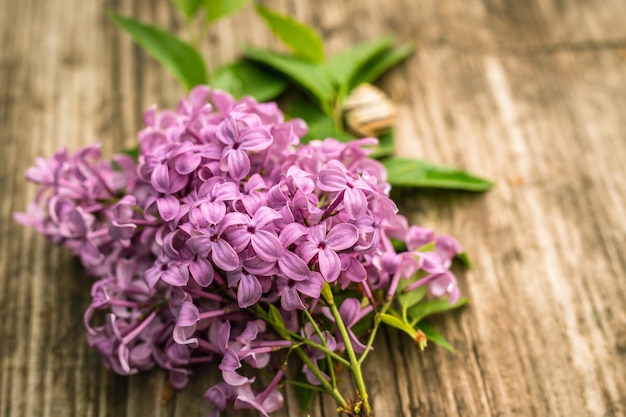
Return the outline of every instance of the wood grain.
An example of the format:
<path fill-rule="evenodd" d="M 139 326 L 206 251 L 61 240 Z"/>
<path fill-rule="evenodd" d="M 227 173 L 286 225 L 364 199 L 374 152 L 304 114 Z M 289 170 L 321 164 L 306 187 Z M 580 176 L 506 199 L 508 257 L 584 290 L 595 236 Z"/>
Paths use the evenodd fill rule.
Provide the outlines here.
<path fill-rule="evenodd" d="M 398 153 L 470 170 L 498 181 L 497 187 L 485 195 L 397 191 L 404 212 L 417 223 L 457 236 L 475 261 L 473 270 L 458 272 L 462 288 L 473 304 L 464 311 L 441 317 L 436 323 L 457 349 L 456 355 L 433 346 L 421 354 L 398 333 L 386 332 L 367 363 L 366 374 L 377 416 L 626 416 L 626 70 L 626 3 L 620 0 L 481 0 L 305 1 L 274 0 L 263 3 L 318 27 L 332 53 L 359 41 L 394 33 L 400 41 L 416 41 L 419 52 L 380 82 L 400 107 Z M 166 377 L 160 372 L 126 378 L 107 373 L 96 353 L 87 348 L 80 318 L 89 301 L 90 280 L 68 254 L 13 221 L 10 213 L 24 209 L 35 193 L 22 176 L 37 155 L 50 155 L 62 145 L 72 149 L 100 140 L 106 153 L 133 143 L 143 110 L 153 103 L 173 107 L 182 91 L 173 78 L 136 47 L 105 16 L 111 10 L 176 30 L 185 29 L 167 2 L 103 0 L 0 0 L 0 147 L 0 216 L 0 416 L 174 416 L 203 416 L 209 410 L 201 395 L 216 377 L 210 368 L 199 369 L 191 386 L 162 406 Z M 242 45 L 275 46 L 276 41 L 249 8 L 213 27 L 205 51 L 213 67 L 233 59 Z M 336 414 L 331 400 L 319 400 L 310 415 L 331 417 Z M 276 416 L 301 415 L 289 389 L 285 409 Z M 227 415 L 252 416 L 247 411 Z"/>

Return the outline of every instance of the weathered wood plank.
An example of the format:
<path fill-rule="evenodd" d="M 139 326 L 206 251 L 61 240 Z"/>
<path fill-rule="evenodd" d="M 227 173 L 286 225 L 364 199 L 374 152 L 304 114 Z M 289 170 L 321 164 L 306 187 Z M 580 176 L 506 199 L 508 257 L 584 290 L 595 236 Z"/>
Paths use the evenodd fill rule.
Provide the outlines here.
<path fill-rule="evenodd" d="M 273 1 L 264 2 L 319 27 L 332 53 L 352 43 L 392 33 L 402 41 L 417 41 L 419 48 L 415 56 L 384 79 L 382 85 L 399 104 L 401 115 L 397 130 L 400 154 L 458 166 L 498 180 L 498 186 L 486 195 L 399 191 L 402 207 L 412 220 L 458 237 L 473 257 L 474 269 L 459 274 L 463 291 L 474 301 L 467 310 L 440 318 L 437 323 L 458 350 L 454 355 L 435 347 L 421 354 L 399 334 L 387 331 L 368 362 L 366 378 L 379 416 L 473 416 L 617 416 L 626 413 L 626 187 L 626 29 L 626 5 L 623 1 L 473 1 L 396 0 L 383 4 L 372 1 Z M 23 209 L 35 193 L 21 175 L 37 155 L 49 155 L 62 145 L 72 149 L 101 139 L 106 154 L 132 143 L 144 109 L 153 103 L 173 107 L 182 91 L 173 78 L 137 48 L 105 18 L 110 9 L 183 32 L 169 5 L 147 1 L 0 0 L 0 83 L 1 163 L 0 173 L 0 289 L 0 416 L 203 416 L 208 408 L 200 396 L 216 377 L 203 368 L 189 388 L 164 405 L 160 402 L 167 378 L 159 372 L 124 379 L 106 372 L 98 356 L 85 344 L 80 315 L 88 303 L 90 282 L 66 253 L 12 222 L 11 213 Z M 214 66 L 232 59 L 244 42 L 267 47 L 275 42 L 250 9 L 217 24 L 204 51 Z M 334 408 L 330 400 L 317 401 L 311 415 L 332 417 Z M 287 405 L 277 416 L 300 415 L 290 390 Z"/>

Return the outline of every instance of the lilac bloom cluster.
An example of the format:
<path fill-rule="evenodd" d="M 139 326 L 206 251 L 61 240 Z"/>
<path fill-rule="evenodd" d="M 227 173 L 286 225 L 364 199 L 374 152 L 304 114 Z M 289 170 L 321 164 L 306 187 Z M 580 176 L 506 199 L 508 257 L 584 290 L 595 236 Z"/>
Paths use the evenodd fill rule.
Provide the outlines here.
<path fill-rule="evenodd" d="M 286 121 L 275 103 L 259 103 L 249 97 L 236 102 L 229 94 L 203 86 L 195 88 L 174 110 L 148 110 L 144 117 L 145 128 L 139 133 L 139 160 L 121 154 L 108 161 L 101 159 L 98 146 L 88 147 L 72 155 L 63 150 L 50 159 L 39 159 L 26 176 L 40 187 L 35 201 L 26 212 L 16 214 L 17 221 L 33 227 L 54 242 L 68 247 L 82 262 L 89 273 L 98 277 L 91 290 L 92 301 L 84 315 L 88 341 L 104 358 L 109 368 L 122 375 L 158 367 L 169 370 L 171 386 L 181 388 L 187 384 L 194 363 L 215 362 L 223 380 L 208 389 L 204 397 L 213 404 L 212 417 L 228 406 L 257 409 L 264 416 L 283 405 L 279 388 L 285 372 L 277 352 L 293 347 L 298 338 L 314 341 L 305 349 L 314 364 L 326 356 L 315 345 L 340 353 L 346 345 L 333 327 L 317 334 L 299 310 L 308 310 L 314 319 L 334 323 L 334 318 L 320 299 L 325 284 L 337 290 L 358 289 L 371 304 L 364 307 L 358 298 L 344 298 L 339 311 L 355 351 L 362 352 L 367 348 L 351 327 L 374 310 L 376 292 L 393 298 L 400 280 L 425 271 L 408 289 L 427 285 L 434 296 L 450 295 L 451 303 L 459 297 L 455 277 L 449 270 L 452 258 L 463 250 L 450 236 L 436 236 L 431 230 L 409 225 L 390 198 L 385 169 L 380 163 L 367 157 L 376 140 L 369 138 L 342 144 L 333 138 L 301 145 L 299 140 L 306 132 L 306 124 L 298 118 Z M 276 329 L 259 319 L 271 304 L 277 307 L 289 338 L 280 337 Z M 265 386 L 257 381 L 254 369 L 268 369 L 276 376 Z M 319 378 L 305 365 L 304 371 L 311 384 L 320 384 Z M 406 251 L 396 252 L 392 240 L 406 241 Z"/>

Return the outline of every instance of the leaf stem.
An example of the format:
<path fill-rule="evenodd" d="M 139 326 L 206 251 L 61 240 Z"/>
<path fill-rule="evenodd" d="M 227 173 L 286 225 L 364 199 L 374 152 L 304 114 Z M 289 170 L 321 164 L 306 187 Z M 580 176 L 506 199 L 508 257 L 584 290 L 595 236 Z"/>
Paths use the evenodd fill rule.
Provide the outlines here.
<path fill-rule="evenodd" d="M 389 308 L 391 304 L 391 300 L 388 300 L 383 306 L 380 312 L 377 313 L 374 320 L 374 328 L 373 328 L 367 343 L 365 350 L 361 356 L 358 361 L 359 365 L 363 363 L 371 350 L 374 341 L 381 322 L 380 316 L 385 313 Z"/>
<path fill-rule="evenodd" d="M 344 358 L 337 354 L 331 351 L 327 348 L 322 345 L 316 343 L 296 333 L 289 330 L 279 323 L 274 322 L 259 306 L 255 314 L 262 319 L 274 327 L 277 332 L 281 333 L 281 332 L 302 343 L 303 344 L 310 346 L 322 352 L 331 357 L 335 360 L 341 363 L 346 366 L 350 366 L 350 362 L 349 362 Z"/>
<path fill-rule="evenodd" d="M 325 348 L 328 349 L 328 346 L 326 340 L 323 336 L 323 334 L 311 314 L 308 310 L 304 310 L 305 314 L 307 318 L 311 323 L 320 340 Z M 333 387 L 337 388 L 336 377 L 332 360 L 330 356 L 326 355 L 327 362 L 332 385 Z"/>
<path fill-rule="evenodd" d="M 324 387 L 326 391 L 332 396 L 340 407 L 347 409 L 348 407 L 348 403 L 344 397 L 341 394 L 336 387 L 331 386 L 329 382 L 326 379 L 324 375 L 320 370 L 307 355 L 301 348 L 296 348 L 295 351 L 302 360 L 309 368 L 317 378 Z"/>
<path fill-rule="evenodd" d="M 358 361 L 351 342 L 348 331 L 335 303 L 332 291 L 326 282 L 323 292 L 322 293 L 334 318 L 341 336 L 343 340 L 350 363 L 349 367 L 352 373 L 358 392 L 365 416 L 371 416 L 371 406 L 369 403 L 369 397 L 365 385 L 361 368 L 361 363 Z M 356 403 L 352 409 L 356 409 L 357 405 Z"/>

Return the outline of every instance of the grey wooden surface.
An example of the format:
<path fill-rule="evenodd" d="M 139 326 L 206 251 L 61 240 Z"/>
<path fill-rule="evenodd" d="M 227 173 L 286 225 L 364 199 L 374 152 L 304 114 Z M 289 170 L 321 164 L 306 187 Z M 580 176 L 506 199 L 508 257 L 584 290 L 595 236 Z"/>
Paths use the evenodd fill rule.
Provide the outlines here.
<path fill-rule="evenodd" d="M 263 3 L 312 24 L 321 32 L 331 53 L 356 42 L 394 33 L 399 41 L 415 41 L 420 48 L 413 57 L 385 77 L 380 84 L 399 105 L 398 153 L 470 170 L 498 181 L 497 187 L 485 195 L 448 192 L 399 193 L 402 208 L 412 221 L 458 237 L 473 259 L 474 269 L 458 273 L 464 295 L 472 299 L 470 308 L 440 318 L 436 323 L 456 348 L 456 355 L 433 346 L 421 354 L 398 333 L 386 331 L 368 360 L 366 376 L 378 416 L 626 416 L 626 3 L 622 0 L 393 0 L 389 1 L 277 0 Z M 201 368 L 188 389 L 161 403 L 167 377 L 159 372 L 126 378 L 107 373 L 98 355 L 87 347 L 80 318 L 89 301 L 90 281 L 66 252 L 12 221 L 11 212 L 24 209 L 35 193 L 22 176 L 35 157 L 101 140 L 106 155 L 133 143 L 143 110 L 155 102 L 161 107 L 173 107 L 183 92 L 174 79 L 136 47 L 105 16 L 111 10 L 180 31 L 184 30 L 168 3 L 145 0 L 0 0 L 0 376 L 0 416 L 203 416 L 209 408 L 200 396 L 216 376 L 210 368 Z M 232 60 L 245 42 L 265 47 L 277 43 L 250 8 L 214 26 L 205 52 L 213 66 Z M 332 401 L 315 402 L 311 416 L 334 416 Z M 277 416 L 301 416 L 289 390 L 286 406 Z"/>

